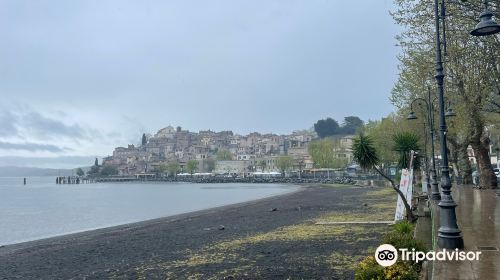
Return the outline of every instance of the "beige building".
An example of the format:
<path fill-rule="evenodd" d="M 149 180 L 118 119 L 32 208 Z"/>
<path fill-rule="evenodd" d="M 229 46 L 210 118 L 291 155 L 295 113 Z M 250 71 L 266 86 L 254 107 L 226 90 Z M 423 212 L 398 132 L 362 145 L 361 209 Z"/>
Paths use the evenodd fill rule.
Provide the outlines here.
<path fill-rule="evenodd" d="M 228 161 L 217 161 L 214 173 L 217 174 L 222 174 L 241 175 L 246 174 L 250 171 L 248 167 L 249 167 L 249 161 L 235 160 L 232 160 Z"/>
<path fill-rule="evenodd" d="M 344 136 L 339 139 L 340 147 L 340 148 L 336 150 L 336 155 L 340 158 L 345 158 L 347 161 L 347 163 L 351 163 L 353 159 L 352 145 L 353 143 L 354 135 L 346 135 L 348 136 Z"/>
<path fill-rule="evenodd" d="M 114 151 L 112 156 L 105 159 L 106 163 L 115 166 L 120 170 L 120 174 L 132 174 L 148 170 L 162 162 L 178 161 L 182 165 L 193 158 L 201 162 L 209 158 L 214 158 L 218 150 L 225 149 L 230 151 L 234 160 L 217 162 L 216 172 L 236 174 L 251 171 L 259 171 L 273 172 L 278 171 L 277 160 L 280 155 L 289 155 L 296 159 L 301 158 L 306 164 L 305 168 L 309 168 L 308 143 L 314 138 L 314 134 L 309 131 L 295 132 L 290 135 L 262 134 L 254 132 L 244 136 L 234 134 L 230 131 L 215 132 L 210 130 L 201 131 L 197 133 L 187 131 L 179 127 L 168 126 L 159 130 L 153 136 L 149 136 L 146 143 L 138 147 L 131 145 L 127 147 L 117 147 Z"/>

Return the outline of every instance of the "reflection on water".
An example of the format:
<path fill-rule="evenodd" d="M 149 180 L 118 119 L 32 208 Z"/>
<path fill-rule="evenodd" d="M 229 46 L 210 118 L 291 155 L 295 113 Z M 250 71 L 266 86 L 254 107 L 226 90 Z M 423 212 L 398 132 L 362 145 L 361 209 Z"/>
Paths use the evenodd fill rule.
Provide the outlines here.
<path fill-rule="evenodd" d="M 183 213 L 261 198 L 291 191 L 297 187 L 273 184 L 200 184 L 178 183 L 111 183 L 68 185 L 56 185 L 54 177 L 32 177 L 27 179 L 27 185 L 23 186 L 23 178 L 0 178 L 0 245 L 38 239 L 46 237 L 128 223 Z"/>

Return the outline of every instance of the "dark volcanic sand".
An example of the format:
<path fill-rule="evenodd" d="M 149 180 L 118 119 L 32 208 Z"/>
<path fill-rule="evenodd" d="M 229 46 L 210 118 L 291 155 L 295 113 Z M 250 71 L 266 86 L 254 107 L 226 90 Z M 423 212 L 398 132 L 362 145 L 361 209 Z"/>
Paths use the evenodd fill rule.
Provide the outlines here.
<path fill-rule="evenodd" d="M 331 265 L 323 261 L 335 251 L 357 255 L 365 255 L 368 247 L 376 247 L 386 227 L 381 225 L 365 226 L 371 230 L 360 233 L 361 239 L 351 236 L 338 240 L 331 238 L 308 240 L 270 240 L 254 243 L 244 243 L 236 249 L 237 258 L 232 261 L 194 263 L 185 265 L 181 262 L 193 254 L 210 250 L 212 244 L 247 238 L 254 235 L 275 231 L 281 227 L 307 223 L 311 224 L 310 220 L 324 214 L 338 211 L 364 213 L 361 197 L 374 189 L 350 187 L 307 187 L 297 192 L 256 201 L 116 227 L 7 246 L 0 248 L 0 279 L 137 279 L 185 279 L 191 276 L 195 279 L 348 279 L 355 277 L 353 270 Z M 224 229 L 219 229 L 222 224 Z"/>

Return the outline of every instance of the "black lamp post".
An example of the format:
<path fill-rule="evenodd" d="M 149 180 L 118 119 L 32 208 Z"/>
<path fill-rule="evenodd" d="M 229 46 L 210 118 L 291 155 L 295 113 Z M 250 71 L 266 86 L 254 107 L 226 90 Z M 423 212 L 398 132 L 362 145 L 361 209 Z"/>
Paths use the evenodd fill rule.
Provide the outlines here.
<path fill-rule="evenodd" d="M 427 186 L 431 186 L 429 171 L 429 165 L 427 155 L 427 135 L 426 124 L 429 124 L 425 122 L 423 122 L 424 130 L 425 134 L 424 138 L 425 140 L 424 147 L 425 167 L 425 171 L 424 169 L 426 180 L 426 182 Z M 413 120 L 418 119 L 416 115 L 412 109 L 407 118 L 409 120 Z M 432 186 L 436 185 L 435 186 L 435 190 L 436 189 L 439 196 L 439 192 L 435 176 L 431 176 L 433 177 Z M 434 188 L 431 188 L 431 192 L 434 191 Z M 432 140 L 431 138 L 432 147 L 433 145 Z M 432 163 L 433 159 L 431 159 Z M 428 192 L 427 195 L 429 195 Z"/>
<path fill-rule="evenodd" d="M 440 144 L 442 164 L 441 167 L 441 180 L 442 198 L 438 205 L 440 208 L 440 227 L 438 230 L 438 243 L 439 247 L 448 249 L 463 248 L 464 244 L 460 229 L 458 228 L 455 209 L 457 205 L 452 198 L 451 191 L 452 186 L 449 174 L 449 164 L 448 160 L 446 135 L 447 129 L 445 118 L 444 93 L 444 73 L 441 49 L 440 24 L 440 19 L 444 20 L 445 10 L 444 0 L 441 4 L 441 18 L 439 12 L 439 0 L 434 0 L 435 8 L 436 49 L 436 73 L 435 77 L 438 90 L 439 112 L 440 136 Z"/>
<path fill-rule="evenodd" d="M 413 120 L 417 119 L 417 117 L 413 110 L 413 103 L 418 100 L 419 101 L 423 101 L 426 106 L 427 118 L 428 125 L 429 125 L 431 141 L 431 168 L 430 172 L 431 182 L 430 180 L 431 188 L 431 192 L 430 197 L 434 200 L 440 200 L 441 197 L 437 180 L 435 160 L 434 137 L 434 126 L 433 109 L 433 105 L 431 99 L 430 87 L 428 89 L 428 93 L 427 100 L 421 98 L 417 98 L 412 101 L 410 105 L 410 109 L 411 111 L 407 118 L 409 120 Z M 426 174 L 427 178 L 429 178 L 429 174 Z"/>
<path fill-rule="evenodd" d="M 434 0 L 436 40 L 436 73 L 435 77 L 438 91 L 439 111 L 440 141 L 441 156 L 442 160 L 441 171 L 441 180 L 442 198 L 438 205 L 440 208 L 440 227 L 438 231 L 438 245 L 442 248 L 452 249 L 459 248 L 463 248 L 464 244 L 460 229 L 458 228 L 455 210 L 457 205 L 454 201 L 451 194 L 451 182 L 449 172 L 449 165 L 447 151 L 446 131 L 447 131 L 445 116 L 452 116 L 455 114 L 449 111 L 445 113 L 444 98 L 444 72 L 441 49 L 442 43 L 446 49 L 445 27 L 443 23 L 443 42 L 441 41 L 440 28 L 440 20 L 444 20 L 446 14 L 445 9 L 445 0 L 441 0 L 441 14 L 439 10 L 440 0 Z M 495 34 L 500 32 L 500 26 L 492 19 L 493 13 L 488 10 L 488 1 L 484 0 L 485 10 L 480 16 L 480 20 L 475 29 L 470 32 L 472 36 L 485 36 Z"/>

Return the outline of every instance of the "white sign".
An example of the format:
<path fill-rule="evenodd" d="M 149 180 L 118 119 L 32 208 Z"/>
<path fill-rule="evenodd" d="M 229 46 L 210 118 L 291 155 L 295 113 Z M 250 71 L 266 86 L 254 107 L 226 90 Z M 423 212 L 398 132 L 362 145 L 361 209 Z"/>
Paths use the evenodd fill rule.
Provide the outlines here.
<path fill-rule="evenodd" d="M 412 150 L 410 160 L 410 169 L 403 169 L 402 171 L 399 189 L 403 194 L 410 205 L 412 201 L 412 197 L 413 185 L 412 186 L 413 178 L 413 168 L 411 168 L 413 165 L 413 157 L 414 153 Z M 395 215 L 395 221 L 398 221 L 404 219 L 406 211 L 402 198 L 398 195 L 398 197 Z"/>

